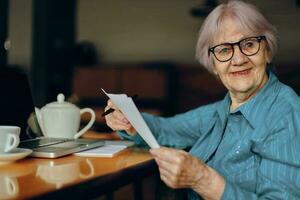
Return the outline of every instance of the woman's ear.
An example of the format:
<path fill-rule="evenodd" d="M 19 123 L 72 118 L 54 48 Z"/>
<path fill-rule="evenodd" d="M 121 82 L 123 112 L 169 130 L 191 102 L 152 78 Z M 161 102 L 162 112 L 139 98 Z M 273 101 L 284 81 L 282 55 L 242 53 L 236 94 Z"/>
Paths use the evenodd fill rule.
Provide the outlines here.
<path fill-rule="evenodd" d="M 272 60 L 271 56 L 269 52 L 269 50 L 266 56 L 266 60 L 268 64 L 270 64 Z"/>
<path fill-rule="evenodd" d="M 213 70 L 213 74 L 214 72 L 215 76 L 218 76 L 218 72 L 214 69 Z"/>
<path fill-rule="evenodd" d="M 218 73 L 214 66 L 212 66 L 212 73 L 217 77 L 219 77 Z"/>
<path fill-rule="evenodd" d="M 271 52 L 268 46 L 267 47 L 265 50 L 265 57 L 266 61 L 268 64 L 271 63 L 272 59 Z"/>
<path fill-rule="evenodd" d="M 218 73 L 215 67 L 215 61 L 213 60 L 211 60 L 211 62 L 210 66 L 211 70 L 210 71 L 216 76 L 218 76 Z"/>

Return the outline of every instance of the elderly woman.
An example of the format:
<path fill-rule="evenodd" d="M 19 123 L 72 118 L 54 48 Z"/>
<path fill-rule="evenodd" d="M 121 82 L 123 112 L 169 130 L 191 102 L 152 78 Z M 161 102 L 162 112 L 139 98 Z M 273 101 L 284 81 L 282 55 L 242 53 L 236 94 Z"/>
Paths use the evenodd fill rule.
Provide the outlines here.
<path fill-rule="evenodd" d="M 205 21 L 200 31 L 196 54 L 201 64 L 216 76 L 224 85 L 228 89 L 228 93 L 223 100 L 215 103 L 197 108 L 186 113 L 167 118 L 157 117 L 144 113 L 143 117 L 159 143 L 163 146 L 176 147 L 172 148 L 163 147 L 150 150 L 159 166 L 161 180 L 172 188 L 188 188 L 189 199 L 268 199 L 300 199 L 300 99 L 292 89 L 279 81 L 268 66 L 271 62 L 277 49 L 277 43 L 276 30 L 253 5 L 239 1 L 230 1 L 229 3 L 221 4 L 211 12 Z M 118 130 L 121 137 L 133 140 L 137 143 L 144 142 L 120 111 L 116 111 L 106 117 L 107 125 L 114 130 Z M 189 153 L 177 148 L 192 146 Z M 109 100 L 107 108 L 115 106 Z"/>

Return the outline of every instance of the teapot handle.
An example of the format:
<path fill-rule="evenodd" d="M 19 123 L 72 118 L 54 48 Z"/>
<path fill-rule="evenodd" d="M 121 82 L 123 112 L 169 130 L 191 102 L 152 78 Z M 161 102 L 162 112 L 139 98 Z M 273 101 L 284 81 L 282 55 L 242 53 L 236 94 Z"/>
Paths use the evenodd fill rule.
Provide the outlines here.
<path fill-rule="evenodd" d="M 78 132 L 76 133 L 74 137 L 75 139 L 80 137 L 82 135 L 89 129 L 90 129 L 93 124 L 95 121 L 95 113 L 92 109 L 88 108 L 85 108 L 80 110 L 80 115 L 82 115 L 84 113 L 89 112 L 91 114 L 91 118 L 88 124 Z"/>

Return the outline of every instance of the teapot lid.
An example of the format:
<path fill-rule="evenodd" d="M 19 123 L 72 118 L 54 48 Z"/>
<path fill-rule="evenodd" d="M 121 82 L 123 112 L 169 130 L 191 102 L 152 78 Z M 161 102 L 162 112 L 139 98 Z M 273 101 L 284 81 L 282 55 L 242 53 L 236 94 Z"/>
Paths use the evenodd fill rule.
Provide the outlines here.
<path fill-rule="evenodd" d="M 52 102 L 47 104 L 46 107 L 53 108 L 78 108 L 73 104 L 65 101 L 65 97 L 64 94 L 61 93 L 57 95 L 57 101 Z"/>

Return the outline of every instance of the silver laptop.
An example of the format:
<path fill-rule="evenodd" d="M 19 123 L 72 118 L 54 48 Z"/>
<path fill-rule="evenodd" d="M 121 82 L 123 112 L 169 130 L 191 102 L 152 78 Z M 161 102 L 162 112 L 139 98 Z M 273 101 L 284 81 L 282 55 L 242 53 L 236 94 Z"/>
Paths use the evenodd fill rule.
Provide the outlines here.
<path fill-rule="evenodd" d="M 39 138 L 30 139 L 21 141 L 19 147 L 24 148 L 33 149 L 33 153 L 29 156 L 36 157 L 51 158 L 55 158 L 71 154 L 77 152 L 86 150 L 97 147 L 103 146 L 106 142 L 102 140 L 88 139 L 71 139 L 55 138 L 37 137 Z"/>
<path fill-rule="evenodd" d="M 34 110 L 34 106 L 31 94 L 29 83 L 25 73 L 17 69 L 0 69 L 0 90 L 2 95 L 0 99 L 0 107 L 1 111 L 0 120 L 0 125 L 15 125 L 21 127 L 20 142 L 19 148 L 28 148 L 33 150 L 33 152 L 30 156 L 34 157 L 55 158 L 71 154 L 77 152 L 97 147 L 103 146 L 106 143 L 102 140 L 88 139 L 74 139 L 52 138 L 46 138 L 35 134 L 28 128 L 27 121 L 30 115 Z"/>

